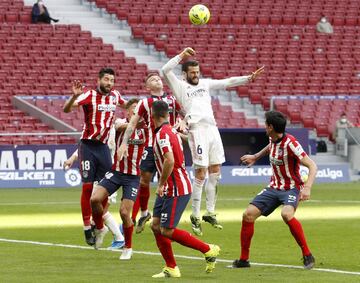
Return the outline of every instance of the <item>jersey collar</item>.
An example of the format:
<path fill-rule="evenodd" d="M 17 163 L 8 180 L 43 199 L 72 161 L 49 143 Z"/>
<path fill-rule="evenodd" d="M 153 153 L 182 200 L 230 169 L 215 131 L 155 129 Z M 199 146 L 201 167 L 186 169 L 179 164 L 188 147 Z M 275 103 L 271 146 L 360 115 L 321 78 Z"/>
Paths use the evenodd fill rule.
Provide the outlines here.
<path fill-rule="evenodd" d="M 286 134 L 285 131 L 282 136 L 283 137 L 281 137 L 275 141 L 272 141 L 272 143 L 276 144 L 280 142 L 285 138 Z"/>
<path fill-rule="evenodd" d="M 155 134 L 156 133 L 165 125 L 170 123 L 167 121 L 165 122 L 159 127 L 154 130 Z"/>
<path fill-rule="evenodd" d="M 162 96 L 159 96 L 151 95 L 151 98 L 156 98 L 154 99 L 159 98 L 164 98 L 168 95 L 165 93 L 164 92 Z"/>

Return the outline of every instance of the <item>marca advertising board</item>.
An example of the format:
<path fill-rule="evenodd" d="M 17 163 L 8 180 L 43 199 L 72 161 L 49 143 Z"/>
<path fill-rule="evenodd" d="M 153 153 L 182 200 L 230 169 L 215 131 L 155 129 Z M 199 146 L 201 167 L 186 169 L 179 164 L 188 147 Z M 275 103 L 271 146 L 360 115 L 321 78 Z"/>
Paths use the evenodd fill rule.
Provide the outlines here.
<path fill-rule="evenodd" d="M 69 170 L 63 171 L 63 163 L 76 149 L 76 145 L 40 145 L 36 146 L 0 146 L 0 188 L 40 188 L 73 187 L 81 185 L 81 176 L 76 164 Z M 243 166 L 222 166 L 221 184 L 259 184 L 268 183 L 272 172 L 270 166 L 265 165 L 249 167 Z M 318 165 L 318 170 L 316 183 L 347 182 L 350 181 L 348 164 L 335 165 Z M 192 179 L 194 176 L 193 167 L 187 167 Z M 306 174 L 306 168 L 301 168 L 301 174 Z"/>

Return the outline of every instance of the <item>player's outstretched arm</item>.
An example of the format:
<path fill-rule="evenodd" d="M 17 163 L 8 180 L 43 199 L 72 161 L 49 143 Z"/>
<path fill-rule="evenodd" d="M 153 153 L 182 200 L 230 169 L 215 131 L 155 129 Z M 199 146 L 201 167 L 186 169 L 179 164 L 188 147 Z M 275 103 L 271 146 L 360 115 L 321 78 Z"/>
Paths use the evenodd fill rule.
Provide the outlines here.
<path fill-rule="evenodd" d="M 69 113 L 72 109 L 74 107 L 78 106 L 76 100 L 83 92 L 83 87 L 81 82 L 77 80 L 74 80 L 72 84 L 72 89 L 73 95 L 66 101 L 64 105 L 63 110 L 65 113 Z"/>
<path fill-rule="evenodd" d="M 265 147 L 262 150 L 255 154 L 251 155 L 245 155 L 240 158 L 241 163 L 242 163 L 250 167 L 255 164 L 256 161 L 269 154 L 269 145 Z"/>
<path fill-rule="evenodd" d="M 304 186 L 300 191 L 300 196 L 299 194 L 300 201 L 308 200 L 310 199 L 311 189 L 312 186 L 315 180 L 317 171 L 317 166 L 313 160 L 310 157 L 306 156 L 302 158 L 300 162 L 301 164 L 309 169 L 308 178 L 304 185 Z"/>
<path fill-rule="evenodd" d="M 122 160 L 123 157 L 128 155 L 127 148 L 128 141 L 135 129 L 140 119 L 140 117 L 138 114 L 134 114 L 131 118 L 130 121 L 127 126 L 124 135 L 123 140 L 117 151 L 117 156 L 118 160 Z"/>
<path fill-rule="evenodd" d="M 255 80 L 260 75 L 264 72 L 264 70 L 265 66 L 262 66 L 262 67 L 253 72 L 249 75 L 245 76 L 242 76 L 232 77 L 220 80 L 209 80 L 209 87 L 212 89 L 224 89 L 238 86 L 246 84 Z"/>

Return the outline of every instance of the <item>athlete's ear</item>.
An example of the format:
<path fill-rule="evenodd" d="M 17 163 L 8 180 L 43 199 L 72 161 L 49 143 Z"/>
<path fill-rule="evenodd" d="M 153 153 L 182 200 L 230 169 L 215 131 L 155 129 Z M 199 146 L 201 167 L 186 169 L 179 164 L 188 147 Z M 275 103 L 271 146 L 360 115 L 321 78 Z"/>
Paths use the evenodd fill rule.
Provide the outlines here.
<path fill-rule="evenodd" d="M 182 76 L 185 81 L 187 77 L 187 73 L 184 71 L 182 71 Z"/>

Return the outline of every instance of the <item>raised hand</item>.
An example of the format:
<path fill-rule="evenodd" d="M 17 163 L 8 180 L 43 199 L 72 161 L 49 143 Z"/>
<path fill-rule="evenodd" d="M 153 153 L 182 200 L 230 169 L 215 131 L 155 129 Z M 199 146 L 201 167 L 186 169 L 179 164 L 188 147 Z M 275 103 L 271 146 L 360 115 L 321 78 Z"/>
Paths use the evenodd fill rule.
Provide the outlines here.
<path fill-rule="evenodd" d="M 252 73 L 250 79 L 252 81 L 253 81 L 260 75 L 264 72 L 265 68 L 265 66 L 264 66 L 260 67 L 260 68 L 253 72 Z"/>
<path fill-rule="evenodd" d="M 81 82 L 82 81 L 76 80 L 74 80 L 72 84 L 72 88 L 73 96 L 77 97 L 81 95 L 83 92 L 83 86 Z"/>
<path fill-rule="evenodd" d="M 184 59 L 188 58 L 189 57 L 194 56 L 196 52 L 195 51 L 195 50 L 190 47 L 186 47 L 180 54 L 181 58 Z"/>

